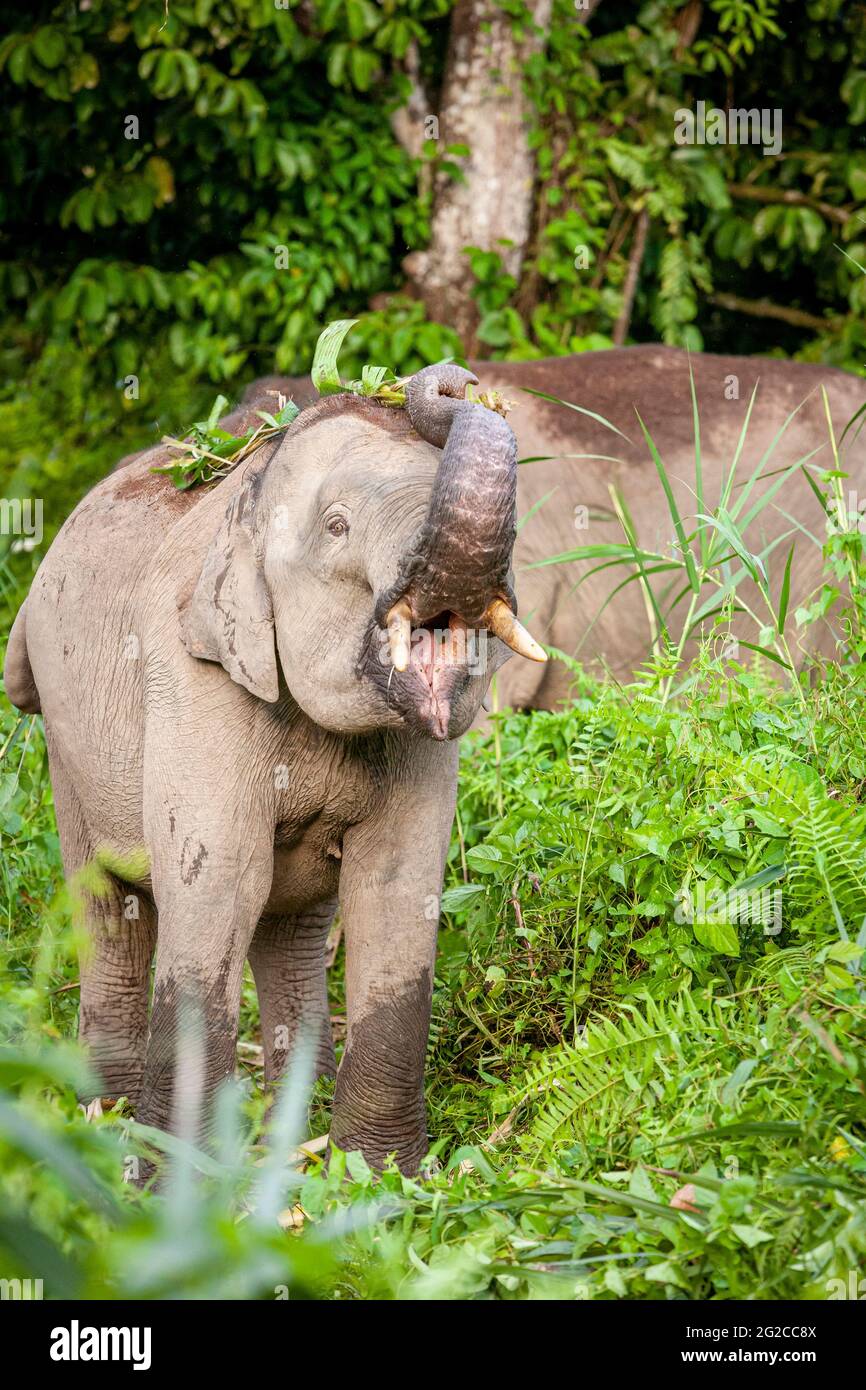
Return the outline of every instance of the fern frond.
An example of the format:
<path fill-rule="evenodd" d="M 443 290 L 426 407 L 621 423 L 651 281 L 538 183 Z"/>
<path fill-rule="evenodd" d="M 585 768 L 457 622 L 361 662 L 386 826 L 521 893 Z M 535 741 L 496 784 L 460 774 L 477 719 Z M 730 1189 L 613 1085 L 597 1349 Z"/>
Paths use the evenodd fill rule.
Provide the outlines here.
<path fill-rule="evenodd" d="M 841 927 L 853 926 L 858 931 L 866 912 L 866 829 L 862 812 L 852 813 L 850 806 L 810 796 L 807 813 L 792 827 L 792 865 L 788 877 L 791 894 L 800 901 L 815 901 L 816 891 L 827 898 Z"/>
<path fill-rule="evenodd" d="M 684 994 L 664 1004 L 647 997 L 640 1008 L 626 1003 L 620 1017 L 592 1016 L 577 1044 L 563 1044 L 534 1065 L 508 1100 L 511 1108 L 531 1103 L 538 1107 L 532 1129 L 539 1139 L 549 1143 L 579 1137 L 588 1129 L 604 1129 L 612 1119 L 620 1120 L 644 1103 L 658 1072 L 667 1080 L 669 1064 L 685 1065 L 684 1037 L 692 1044 L 698 1036 L 706 1046 L 719 1031 L 717 1020 L 702 1013 L 690 995 Z"/>

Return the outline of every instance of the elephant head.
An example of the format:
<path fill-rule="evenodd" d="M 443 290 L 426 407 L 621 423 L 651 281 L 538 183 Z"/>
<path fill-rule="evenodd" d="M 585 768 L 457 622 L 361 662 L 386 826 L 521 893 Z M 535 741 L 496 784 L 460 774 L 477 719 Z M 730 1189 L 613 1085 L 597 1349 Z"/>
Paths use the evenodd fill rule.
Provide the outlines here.
<path fill-rule="evenodd" d="M 516 443 L 510 427 L 498 414 L 463 397 L 471 372 L 441 364 L 418 373 L 408 384 L 405 412 L 344 395 L 327 398 L 302 413 L 276 445 L 259 450 L 233 493 L 182 619 L 183 640 L 192 656 L 221 663 L 236 682 L 267 702 L 280 696 L 279 663 L 290 695 L 312 720 L 337 732 L 362 733 L 383 727 L 408 727 L 437 739 L 455 738 L 470 727 L 493 673 L 509 655 L 506 646 L 538 661 L 546 655 L 517 622 L 510 570 L 515 529 Z"/>

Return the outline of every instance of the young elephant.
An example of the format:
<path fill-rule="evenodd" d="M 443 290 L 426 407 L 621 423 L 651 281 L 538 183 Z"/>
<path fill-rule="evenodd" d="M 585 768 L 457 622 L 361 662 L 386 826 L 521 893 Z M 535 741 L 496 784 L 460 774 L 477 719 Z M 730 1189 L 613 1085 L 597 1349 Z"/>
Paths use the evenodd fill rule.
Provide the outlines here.
<path fill-rule="evenodd" d="M 260 1002 L 267 1081 L 276 1079 L 302 1025 L 319 1037 L 319 1071 L 334 1072 L 324 964 L 325 941 L 339 894 L 347 950 L 348 1040 L 336 1087 L 332 1137 L 380 1166 L 392 1151 L 405 1171 L 415 1170 L 427 1148 L 423 1080 L 441 884 L 455 801 L 458 738 L 471 724 L 508 645 L 538 659 L 544 656 L 515 618 L 509 568 L 515 525 L 516 445 L 503 418 L 462 396 L 472 374 L 451 365 L 423 370 L 409 385 L 405 412 L 344 396 L 322 400 L 216 486 L 179 493 L 143 457 L 101 483 L 74 511 L 45 557 L 11 634 L 5 675 L 7 694 L 22 709 L 43 711 L 59 830 L 68 877 L 98 856 L 111 888 L 87 902 L 94 944 L 82 966 L 80 1028 L 110 1097 L 130 1096 L 142 1121 L 166 1128 L 191 1100 L 175 1094 L 174 1073 L 181 1006 L 192 998 L 205 1018 L 206 1096 L 233 1071 L 243 960 L 251 961 Z M 150 966 L 156 943 L 155 985 L 148 1029 Z"/>

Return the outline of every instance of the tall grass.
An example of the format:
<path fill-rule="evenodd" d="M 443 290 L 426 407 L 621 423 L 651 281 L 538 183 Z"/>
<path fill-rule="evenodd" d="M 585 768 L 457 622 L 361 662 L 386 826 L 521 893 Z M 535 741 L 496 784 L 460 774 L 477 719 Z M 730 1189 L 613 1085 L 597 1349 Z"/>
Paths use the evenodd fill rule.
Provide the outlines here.
<path fill-rule="evenodd" d="M 746 613 L 763 640 L 759 643 L 739 639 L 739 644 L 763 656 L 793 675 L 798 667 L 790 646 L 789 610 L 792 566 L 797 540 L 824 545 L 793 516 L 789 529 L 756 551 L 749 536 L 768 507 L 780 507 L 786 482 L 802 471 L 828 520 L 827 560 L 847 583 L 848 648 L 860 654 L 864 635 L 863 591 L 865 574 L 863 550 L 844 501 L 844 473 L 824 387 L 822 391 L 828 439 L 802 456 L 775 466 L 790 427 L 806 401 L 789 412 L 749 474 L 742 476 L 741 464 L 760 384 L 752 391 L 736 445 L 716 500 L 709 499 L 705 492 L 700 415 L 693 370 L 689 364 L 693 428 L 693 477 L 690 487 L 695 502 L 694 515 L 682 517 L 667 466 L 649 429 L 636 411 L 640 430 L 656 471 L 674 537 L 671 553 L 644 548 L 622 490 L 610 484 L 611 503 L 624 535 L 623 542 L 585 544 L 533 563 L 529 569 L 582 561 L 591 562 L 575 588 L 597 574 L 611 570 L 624 572 L 604 606 L 631 584 L 638 584 L 648 618 L 652 653 L 657 659 L 664 653 L 673 664 L 662 694 L 668 700 L 687 644 L 694 635 L 738 611 Z M 783 546 L 782 578 L 775 599 L 770 580 L 771 557 Z M 818 453 L 832 453 L 833 466 L 828 469 L 809 468 Z M 623 432 L 600 414 L 583 411 L 620 438 Z M 745 581 L 751 581 L 758 596 L 758 608 L 744 594 Z M 759 482 L 770 484 L 755 495 Z M 658 579 L 666 580 L 661 594 Z"/>

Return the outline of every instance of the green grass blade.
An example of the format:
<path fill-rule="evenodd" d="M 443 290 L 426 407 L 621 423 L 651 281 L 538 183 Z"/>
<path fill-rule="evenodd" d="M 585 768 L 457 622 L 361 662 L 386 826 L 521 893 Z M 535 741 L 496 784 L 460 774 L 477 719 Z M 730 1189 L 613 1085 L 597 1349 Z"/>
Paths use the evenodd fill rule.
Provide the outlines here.
<path fill-rule="evenodd" d="M 586 408 L 564 400 L 555 396 L 532 388 L 522 387 L 521 389 L 527 393 L 573 410 L 593 420 L 621 437 L 628 443 L 633 443 L 626 434 L 600 414 Z"/>
<path fill-rule="evenodd" d="M 337 364 L 340 351 L 345 337 L 358 320 L 338 320 L 328 324 L 317 340 L 311 372 L 312 383 L 320 395 L 333 394 L 341 390 L 342 386 Z"/>
<path fill-rule="evenodd" d="M 780 635 L 784 636 L 785 624 L 788 610 L 790 590 L 791 567 L 796 541 L 792 541 L 788 554 L 785 567 L 777 617 L 777 630 Z"/>
<path fill-rule="evenodd" d="M 823 493 L 808 469 L 804 468 L 803 475 L 825 514 L 829 516 L 831 514 L 831 510 Z"/>
<path fill-rule="evenodd" d="M 623 494 L 614 484 L 609 484 L 609 491 L 613 505 L 621 524 L 628 543 L 632 550 L 640 581 L 642 594 L 652 637 L 653 647 L 657 644 L 659 637 L 666 629 L 653 589 L 648 579 L 644 563 L 639 550 L 636 528 Z"/>
<path fill-rule="evenodd" d="M 695 488 L 698 512 L 705 511 L 703 480 L 700 421 L 692 361 L 689 353 L 689 372 L 693 419 L 695 466 Z M 701 562 L 705 566 L 707 547 L 707 537 L 705 532 L 702 528 L 699 533 L 699 542 Z"/>
<path fill-rule="evenodd" d="M 730 575 L 711 595 L 707 601 L 697 610 L 694 616 L 694 622 L 701 622 L 716 605 L 728 595 L 733 592 L 747 575 L 746 567 L 741 567 Z M 760 553 L 760 558 L 764 563 L 775 549 L 792 535 L 790 531 L 782 534 L 767 545 Z"/>
<path fill-rule="evenodd" d="M 647 578 L 660 570 L 651 568 L 640 572 L 634 571 L 628 574 L 623 580 L 618 583 L 599 608 L 593 619 L 593 624 L 598 620 L 611 602 L 615 599 L 618 594 L 630 584 L 638 581 L 642 578 Z M 657 606 L 654 595 L 652 599 L 658 623 L 658 636 L 668 638 L 668 629 L 664 618 Z M 691 588 L 687 585 L 684 592 L 689 593 Z"/>
<path fill-rule="evenodd" d="M 518 466 L 543 461 L 578 460 L 605 461 L 624 465 L 626 461 L 616 456 L 609 456 L 590 453 L 568 453 L 566 454 L 539 456 L 530 456 L 518 460 Z"/>
<path fill-rule="evenodd" d="M 744 533 L 753 521 L 768 504 L 790 477 L 825 446 L 820 445 L 794 462 L 789 468 L 779 475 L 771 486 L 752 507 L 743 520 L 741 529 Z"/>
<path fill-rule="evenodd" d="M 840 470 L 840 460 L 835 435 L 826 387 L 821 385 L 822 397 L 834 461 L 834 469 Z"/>
<path fill-rule="evenodd" d="M 672 521 L 680 544 L 683 560 L 687 570 L 692 591 L 696 594 L 700 591 L 700 583 L 691 550 L 688 543 L 682 521 L 664 465 L 654 441 L 637 409 L 636 415 L 655 464 L 657 472 L 663 487 Z"/>
<path fill-rule="evenodd" d="M 557 554 L 521 567 L 522 570 L 531 570 L 555 564 L 572 563 L 585 560 L 602 559 L 609 559 L 619 563 L 626 563 L 635 559 L 635 554 L 628 544 L 612 542 L 576 547 L 574 550 Z M 654 552 L 638 551 L 643 562 L 660 562 L 674 568 L 682 568 L 682 561 L 667 557 Z"/>
<path fill-rule="evenodd" d="M 849 430 L 862 416 L 866 415 L 866 402 L 861 406 L 848 421 L 845 426 L 839 440 L 839 446 L 841 447 Z M 854 438 L 856 439 L 862 430 L 864 421 L 857 430 Z"/>
<path fill-rule="evenodd" d="M 745 485 L 740 495 L 731 510 L 731 515 L 735 520 L 745 505 L 757 481 L 761 478 L 765 465 L 774 452 L 776 447 L 793 419 L 805 404 L 810 396 L 806 396 L 788 415 L 774 436 Z"/>
<path fill-rule="evenodd" d="M 518 520 L 516 524 L 516 531 L 519 532 L 526 522 L 528 522 L 540 509 L 559 489 L 554 488 L 549 491 L 534 504 L 525 515 Z"/>
<path fill-rule="evenodd" d="M 743 639 L 738 639 L 740 645 L 745 647 L 763 656 L 789 671 L 792 669 L 789 663 L 770 649 L 750 642 Z"/>
<path fill-rule="evenodd" d="M 755 403 L 759 382 L 759 378 L 755 384 L 749 402 L 732 462 L 730 472 L 723 488 L 719 502 L 719 506 L 727 509 L 741 455 L 743 450 L 753 409 Z"/>
<path fill-rule="evenodd" d="M 766 585 L 767 575 L 765 567 L 761 559 L 750 552 L 737 528 L 733 524 L 729 515 L 721 510 L 716 516 L 707 514 L 699 515 L 698 519 L 706 523 L 706 527 L 716 531 L 724 537 L 731 549 L 741 560 L 755 582 L 759 582 L 759 573 Z"/>

